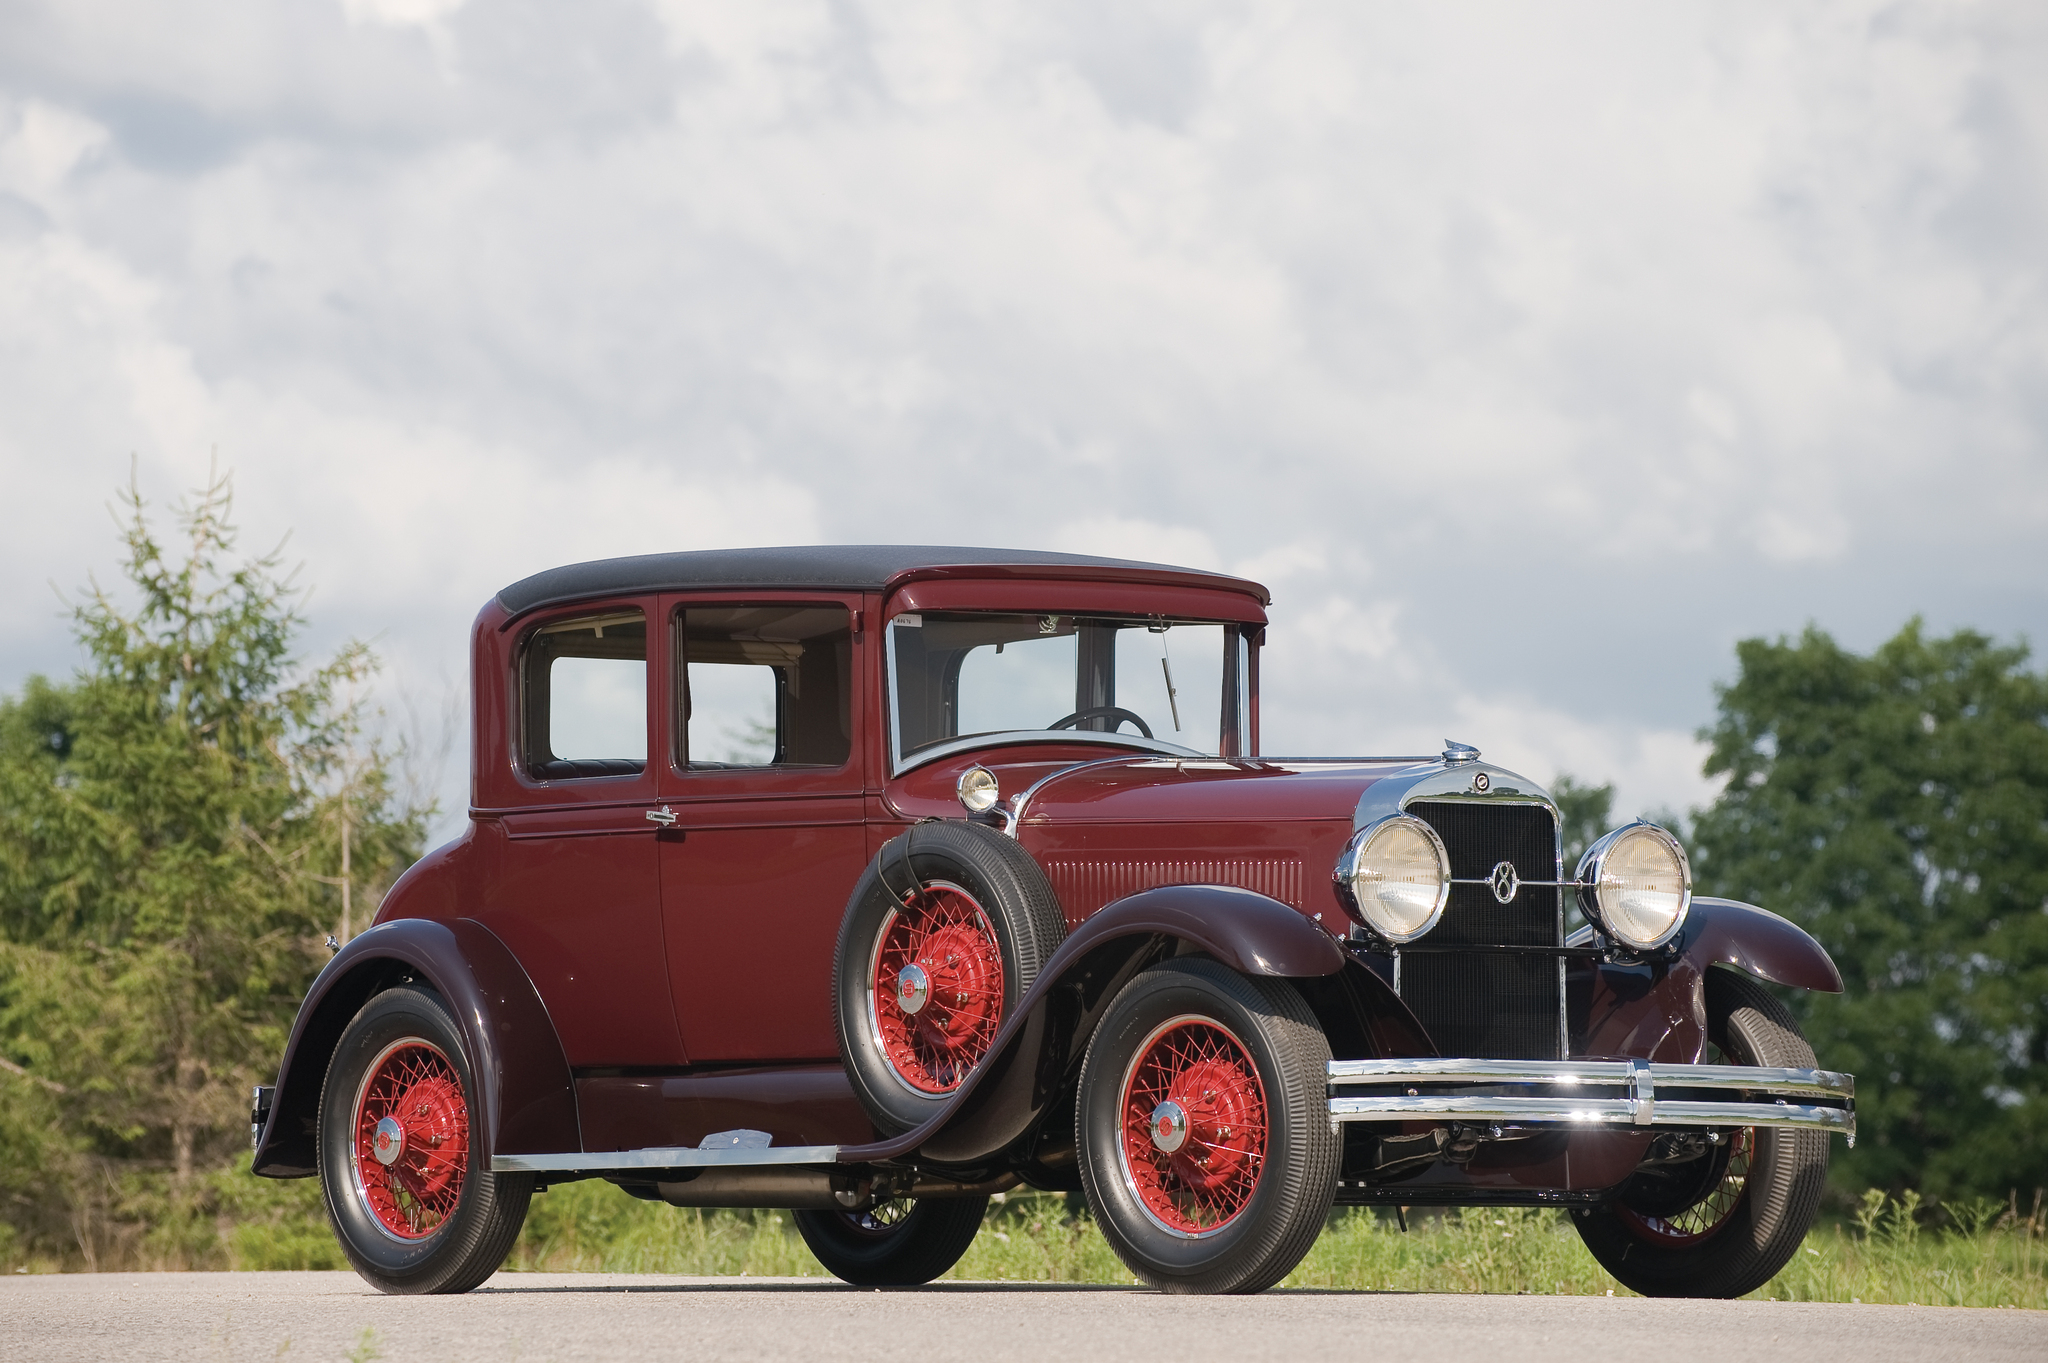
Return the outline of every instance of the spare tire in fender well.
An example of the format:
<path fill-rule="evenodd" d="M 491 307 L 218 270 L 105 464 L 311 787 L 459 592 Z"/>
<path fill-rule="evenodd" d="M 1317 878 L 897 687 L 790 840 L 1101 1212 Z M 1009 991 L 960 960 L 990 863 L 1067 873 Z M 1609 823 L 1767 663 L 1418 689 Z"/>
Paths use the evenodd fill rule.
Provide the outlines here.
<path fill-rule="evenodd" d="M 270 1118 L 258 1140 L 251 1172 L 269 1178 L 311 1177 L 319 1170 L 314 1135 L 320 1087 L 343 1029 L 373 994 L 409 978 L 431 986 L 444 997 L 461 1030 L 478 1089 L 473 1106 L 484 1147 L 490 1154 L 545 1153 L 581 1148 L 574 1092 L 565 1055 L 543 1005 L 523 967 L 495 934 L 475 920 L 397 919 L 380 924 L 351 940 L 317 977 L 296 1017 L 280 1066 Z"/>
<path fill-rule="evenodd" d="M 971 1074 L 943 1113 L 902 1136 L 841 1152 L 843 1160 L 890 1159 L 915 1151 L 933 1160 L 966 1164 L 993 1156 L 1026 1135 L 1064 1095 L 1076 1075 L 1093 1028 L 1116 991 L 1135 973 L 1164 955 L 1201 953 L 1243 974 L 1302 979 L 1336 975 L 1347 967 L 1348 955 L 1326 930 L 1292 907 L 1253 891 L 1227 886 L 1187 885 L 1149 889 L 1111 904 L 1077 925 L 1055 952 L 999 1033 L 987 1059 Z"/>

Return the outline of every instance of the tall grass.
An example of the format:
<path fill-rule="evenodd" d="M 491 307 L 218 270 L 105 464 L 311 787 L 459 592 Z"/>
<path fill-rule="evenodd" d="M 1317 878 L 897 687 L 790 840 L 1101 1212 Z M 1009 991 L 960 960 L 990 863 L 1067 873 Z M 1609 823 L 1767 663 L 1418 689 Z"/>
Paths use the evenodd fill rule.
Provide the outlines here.
<path fill-rule="evenodd" d="M 2017 1205 L 1967 1204 L 1945 1208 L 1943 1229 L 1924 1228 L 1928 1210 L 1913 1193 L 1898 1201 L 1873 1191 L 1851 1222 L 1818 1229 L 1788 1267 L 1755 1297 L 1791 1300 L 2048 1308 L 2048 1221 L 2038 1205 L 2026 1216 Z M 1342 1208 L 1284 1286 L 1349 1290 L 1629 1295 L 1597 1266 L 1561 1212 L 1477 1209 L 1411 1216 L 1407 1233 L 1388 1215 Z M 645 1272 L 697 1275 L 823 1276 L 786 1213 L 679 1210 L 632 1199 L 601 1182 L 564 1185 L 537 1197 L 508 1267 L 523 1270 Z M 1075 1198 L 1023 1192 L 993 1201 L 981 1235 L 948 1278 L 1066 1283 L 1127 1284 L 1133 1282 Z"/>

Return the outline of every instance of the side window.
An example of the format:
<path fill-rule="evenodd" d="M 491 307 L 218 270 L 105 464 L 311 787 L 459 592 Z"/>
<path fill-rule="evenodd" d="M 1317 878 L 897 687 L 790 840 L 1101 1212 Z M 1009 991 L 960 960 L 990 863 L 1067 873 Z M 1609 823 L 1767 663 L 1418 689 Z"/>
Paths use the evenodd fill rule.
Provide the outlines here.
<path fill-rule="evenodd" d="M 851 614 L 840 606 L 763 606 L 688 609 L 678 614 L 677 649 L 681 683 L 678 763 L 690 770 L 781 767 L 842 767 L 851 756 Z"/>
<path fill-rule="evenodd" d="M 637 775 L 644 771 L 647 749 L 647 633 L 644 613 L 634 610 L 582 617 L 542 626 L 528 640 L 521 660 L 522 746 L 530 774 L 544 780 Z"/>

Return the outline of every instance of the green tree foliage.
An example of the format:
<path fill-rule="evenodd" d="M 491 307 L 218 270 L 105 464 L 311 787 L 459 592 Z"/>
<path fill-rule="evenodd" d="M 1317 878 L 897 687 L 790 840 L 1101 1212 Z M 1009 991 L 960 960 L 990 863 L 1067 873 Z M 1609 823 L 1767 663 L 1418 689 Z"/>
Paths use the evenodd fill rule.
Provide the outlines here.
<path fill-rule="evenodd" d="M 1560 774 L 1553 783 L 1549 791 L 1561 814 L 1564 871 L 1568 877 L 1572 875 L 1585 850 L 1613 827 L 1612 812 L 1614 789 L 1612 784 L 1593 785 L 1567 774 Z"/>
<path fill-rule="evenodd" d="M 1693 839 L 1701 891 L 1759 903 L 1802 924 L 1825 945 L 1843 971 L 1845 994 L 1799 995 L 1793 1000 L 1824 1064 L 1858 1074 L 1859 1145 L 1836 1163 L 1837 1180 L 1850 1187 L 1915 1188 L 1946 1199 L 2048 1185 L 2048 742 L 2048 678 L 2026 669 L 2027 651 L 1969 631 L 1928 639 L 1917 620 L 1869 656 L 1858 656 L 1811 627 L 1800 638 L 1741 643 L 1738 680 L 1721 689 L 1707 773 L 1728 778 L 1723 795 L 1697 815 Z"/>
<path fill-rule="evenodd" d="M 18 696 L 0 700 L 0 1062 L 0 1211 L 13 1252 L 88 1263 L 205 1263 L 219 1255 L 212 1174 L 246 1151 L 248 1090 L 272 1072 L 299 998 L 327 956 L 320 941 L 337 926 L 343 839 L 366 900 L 418 854 L 423 812 L 400 809 L 390 790 L 386 754 L 364 741 L 355 691 L 375 662 L 354 643 L 322 667 L 300 670 L 291 651 L 304 620 L 276 555 L 235 562 L 228 485 L 221 479 L 180 510 L 181 554 L 166 553 L 136 492 L 128 492 L 123 593 L 91 588 L 73 614 L 86 662 L 68 683 L 31 678 Z"/>

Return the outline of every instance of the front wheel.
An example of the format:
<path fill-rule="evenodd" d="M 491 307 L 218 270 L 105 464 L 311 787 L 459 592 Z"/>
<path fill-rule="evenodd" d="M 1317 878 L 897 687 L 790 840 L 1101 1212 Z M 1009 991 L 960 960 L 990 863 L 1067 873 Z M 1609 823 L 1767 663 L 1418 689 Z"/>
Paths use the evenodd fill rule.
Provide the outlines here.
<path fill-rule="evenodd" d="M 1139 974 L 1116 996 L 1090 1043 L 1080 1078 L 1076 1139 L 1086 1197 L 1108 1242 L 1133 1273 L 1165 1292 L 1248 1294 L 1280 1282 L 1312 1247 L 1333 1202 L 1341 1148 L 1330 1127 L 1326 1093 L 1329 1046 L 1301 997 L 1286 981 L 1242 976 L 1213 960 L 1188 956 Z"/>
<path fill-rule="evenodd" d="M 820 1263 L 841 1280 L 860 1286 L 915 1286 L 932 1280 L 952 1267 L 969 1248 L 982 1223 L 988 1202 L 987 1196 L 937 1199 L 895 1199 L 860 1213 L 803 1210 L 793 1213 L 797 1228 Z"/>
<path fill-rule="evenodd" d="M 1645 1296 L 1735 1298 L 1764 1286 L 1796 1254 L 1817 1215 L 1830 1155 L 1829 1133 L 1787 1128 L 1750 1127 L 1719 1133 L 1716 1141 L 1688 1137 L 1700 1154 L 1639 1170 L 1612 1204 L 1575 1213 L 1575 1224 L 1590 1252 L 1620 1283 Z M 1714 968 L 1706 980 L 1710 1042 L 1724 1064 L 1809 1068 L 1817 1064 L 1813 1051 L 1782 1004 L 1749 977 Z"/>
<path fill-rule="evenodd" d="M 438 995 L 417 987 L 399 987 L 375 995 L 346 1027 L 330 1064 L 319 1101 L 318 1143 L 324 1199 L 337 1238 L 352 1266 L 375 1287 L 392 1294 L 461 1293 L 478 1286 L 500 1266 L 523 1225 L 534 1183 L 531 1174 L 492 1174 L 480 1135 L 472 1126 L 474 1081 L 456 1026 Z"/>

